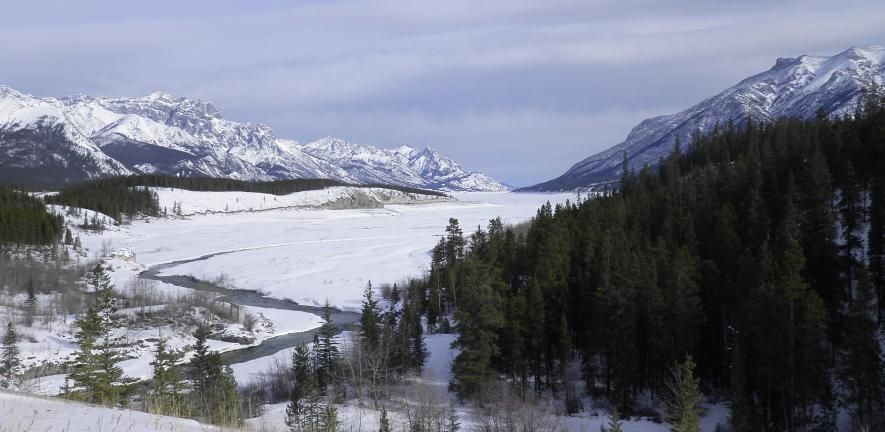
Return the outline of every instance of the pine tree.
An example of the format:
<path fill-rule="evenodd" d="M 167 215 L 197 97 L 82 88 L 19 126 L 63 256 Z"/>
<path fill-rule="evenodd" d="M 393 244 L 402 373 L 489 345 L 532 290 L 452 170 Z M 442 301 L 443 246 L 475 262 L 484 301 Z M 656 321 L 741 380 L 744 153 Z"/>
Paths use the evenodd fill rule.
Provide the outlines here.
<path fill-rule="evenodd" d="M 122 353 L 122 338 L 114 335 L 118 322 L 113 295 L 113 288 L 102 268 L 98 265 L 92 273 L 98 281 L 109 281 L 94 285 L 100 288 L 96 305 L 88 309 L 86 314 L 75 323 L 79 329 L 75 336 L 79 349 L 72 364 L 71 378 L 75 383 L 80 394 L 87 402 L 115 405 L 122 403 L 135 380 L 127 377 L 117 364 L 126 359 Z"/>
<path fill-rule="evenodd" d="M 311 370 L 311 356 L 310 349 L 304 344 L 298 344 L 293 351 L 292 357 L 291 374 L 293 385 L 288 404 L 286 408 L 286 424 L 291 428 L 295 428 L 300 423 L 303 412 L 302 402 L 304 398 L 319 391 L 316 387 L 315 376 Z"/>
<path fill-rule="evenodd" d="M 361 320 L 360 318 L 361 328 L 361 339 L 365 342 L 367 347 L 373 348 L 378 346 L 380 341 L 380 328 L 379 328 L 381 312 L 377 302 L 374 298 L 374 293 L 370 280 L 364 291 L 363 298 Z"/>
<path fill-rule="evenodd" d="M 99 293 L 111 286 L 110 276 L 106 273 L 101 263 L 94 266 L 86 276 L 86 281 L 88 286 L 94 294 L 98 297 Z"/>
<path fill-rule="evenodd" d="M 751 432 L 751 427 L 750 418 L 751 414 L 750 409 L 749 402 L 746 395 L 746 375 L 743 356 L 740 349 L 740 345 L 736 345 L 732 353 L 732 367 L 730 375 L 730 395 L 729 406 L 730 412 L 729 419 L 729 423 L 733 432 Z"/>
<path fill-rule="evenodd" d="M 37 311 L 38 300 L 36 294 L 33 279 L 29 277 L 26 288 L 25 313 L 25 325 L 30 328 L 33 324 L 34 317 Z"/>
<path fill-rule="evenodd" d="M 317 358 L 316 370 L 318 385 L 321 390 L 326 391 L 327 387 L 333 385 L 338 366 L 340 359 L 340 353 L 334 338 L 338 332 L 338 328 L 331 319 L 332 307 L 327 299 L 322 311 L 322 323 L 320 327 L 317 331 L 317 342 L 315 345 L 315 350 Z"/>
<path fill-rule="evenodd" d="M 75 333 L 75 342 L 78 347 L 74 360 L 70 364 L 71 370 L 69 377 L 73 384 L 70 388 L 75 391 L 69 395 L 92 403 L 97 402 L 98 392 L 98 376 L 100 372 L 100 366 L 98 362 L 96 348 L 97 340 L 102 333 L 100 316 L 97 309 L 93 307 L 88 309 L 84 316 L 77 320 L 75 324 L 79 330 Z"/>
<path fill-rule="evenodd" d="M 197 326 L 194 336 L 196 341 L 194 347 L 195 352 L 191 359 L 190 376 L 193 387 L 191 394 L 198 409 L 204 419 L 216 424 L 234 426 L 239 423 L 237 389 L 233 370 L 222 359 L 218 352 L 210 351 L 207 344 L 209 329 L 205 325 Z"/>
<path fill-rule="evenodd" d="M 191 359 L 190 378 L 194 388 L 194 393 L 198 395 L 205 395 L 210 386 L 210 377 L 212 373 L 210 361 L 210 353 L 207 341 L 209 334 L 209 329 L 206 325 L 201 325 L 196 328 L 194 335 L 195 340 L 194 349 L 194 353 Z"/>
<path fill-rule="evenodd" d="M 386 409 L 382 406 L 381 408 L 379 422 L 379 432 L 392 432 L 389 418 Z"/>
<path fill-rule="evenodd" d="M 423 333 L 423 329 L 420 321 L 416 321 L 413 326 L 414 329 L 410 343 L 410 358 L 412 367 L 419 375 L 428 357 L 428 351 Z"/>
<path fill-rule="evenodd" d="M 185 388 L 183 377 L 176 363 L 182 356 L 168 350 L 166 340 L 161 338 L 157 343 L 155 354 L 155 359 L 150 363 L 153 368 L 153 376 L 152 380 L 156 409 L 160 414 L 182 415 L 184 408 L 181 402 L 182 393 Z"/>
<path fill-rule="evenodd" d="M 601 426 L 601 432 L 623 432 L 622 423 L 619 413 L 616 407 L 612 409 L 612 412 L 607 429 L 605 426 Z"/>
<path fill-rule="evenodd" d="M 0 388 L 11 388 L 15 385 L 17 376 L 22 366 L 17 345 L 18 339 L 14 324 L 10 320 L 7 324 L 2 343 L 2 350 L 0 350 Z"/>
<path fill-rule="evenodd" d="M 446 413 L 445 419 L 445 423 L 442 432 L 459 432 L 461 428 L 460 421 L 455 410 L 454 402 L 449 404 L 449 409 Z"/>
<path fill-rule="evenodd" d="M 702 395 L 699 389 L 699 381 L 694 374 L 695 365 L 690 356 L 686 356 L 685 360 L 676 366 L 673 371 L 671 380 L 668 384 L 669 395 L 666 406 L 667 417 L 673 432 L 701 432 L 699 423 L 702 412 L 700 405 L 702 399 Z"/>
<path fill-rule="evenodd" d="M 874 295 L 866 267 L 861 265 L 858 272 L 858 296 L 849 309 L 845 345 L 846 349 L 844 366 L 840 372 L 848 390 L 848 401 L 854 406 L 856 418 L 862 430 L 873 430 L 885 425 L 884 405 L 885 401 L 885 378 L 882 354 L 878 340 L 878 327 L 875 321 Z"/>
<path fill-rule="evenodd" d="M 460 348 L 460 352 L 453 362 L 452 369 L 454 381 L 451 386 L 461 398 L 476 395 L 488 380 L 498 375 L 492 368 L 492 358 L 498 354 L 497 333 L 503 322 L 500 306 L 500 300 L 496 290 L 492 285 L 489 269 L 482 264 L 468 261 L 465 280 L 464 298 L 455 313 L 458 337 L 452 344 L 454 348 Z"/>

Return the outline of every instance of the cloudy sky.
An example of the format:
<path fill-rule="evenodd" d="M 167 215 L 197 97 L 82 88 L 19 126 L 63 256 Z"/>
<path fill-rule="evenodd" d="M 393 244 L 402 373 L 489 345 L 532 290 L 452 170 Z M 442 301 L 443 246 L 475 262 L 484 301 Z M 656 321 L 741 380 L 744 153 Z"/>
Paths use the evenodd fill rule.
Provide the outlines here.
<path fill-rule="evenodd" d="M 306 142 L 328 135 L 387 148 L 407 143 L 434 147 L 454 157 L 468 169 L 485 172 L 512 185 L 526 185 L 558 176 L 576 161 L 620 142 L 634 124 L 649 116 L 679 111 L 774 64 L 776 58 L 809 54 L 834 54 L 851 46 L 885 44 L 885 1 L 676 1 L 516 0 L 356 1 L 174 1 L 107 2 L 5 2 L 0 22 L 0 82 L 34 95 L 53 96 L 81 93 L 103 96 L 138 96 L 161 88 L 175 95 L 210 99 L 229 119 L 269 124 L 278 136 Z"/>

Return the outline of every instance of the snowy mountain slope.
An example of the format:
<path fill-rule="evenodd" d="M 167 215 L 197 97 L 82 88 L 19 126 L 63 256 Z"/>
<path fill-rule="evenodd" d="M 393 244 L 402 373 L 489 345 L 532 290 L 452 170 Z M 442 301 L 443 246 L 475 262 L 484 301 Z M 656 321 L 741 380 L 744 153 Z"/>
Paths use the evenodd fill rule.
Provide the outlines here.
<path fill-rule="evenodd" d="M 573 166 L 559 178 L 524 189 L 530 191 L 569 190 L 615 179 L 619 175 L 625 151 L 631 168 L 637 169 L 646 164 L 653 164 L 671 152 L 677 137 L 687 144 L 693 131 L 710 132 L 717 124 L 724 125 L 732 121 L 736 126 L 745 125 L 748 117 L 756 121 L 770 121 L 780 117 L 812 118 L 820 109 L 831 116 L 851 114 L 864 90 L 874 82 L 881 84 L 885 79 L 885 47 L 875 45 L 864 48 L 852 48 L 831 57 L 805 55 L 795 58 L 780 58 L 770 70 L 751 76 L 732 87 L 680 113 L 651 118 L 643 121 L 630 132 L 625 141 L 607 150 L 587 158 Z"/>
<path fill-rule="evenodd" d="M 89 138 L 84 135 L 66 119 L 63 108 L 56 100 L 35 98 L 21 93 L 8 87 L 0 85 L 0 152 L 3 156 L 0 166 L 0 178 L 16 182 L 63 182 L 78 179 L 90 179 L 105 175 L 128 175 L 132 172 L 117 161 L 104 154 Z"/>
<path fill-rule="evenodd" d="M 384 149 L 352 143 L 334 137 L 327 137 L 301 146 L 301 150 L 320 159 L 328 161 L 344 169 L 360 183 L 389 183 L 411 185 L 424 188 L 452 191 L 504 191 L 509 189 L 499 182 L 481 173 L 468 172 L 451 159 L 430 148 L 418 149 L 406 145 L 393 150 Z"/>
<path fill-rule="evenodd" d="M 44 182 L 55 183 L 134 173 L 158 173 L 172 175 L 226 177 L 247 180 L 269 180 L 299 178 L 329 178 L 346 182 L 381 183 L 449 190 L 505 190 L 501 184 L 479 173 L 468 173 L 450 159 L 430 149 L 418 150 L 411 149 L 409 154 L 348 143 L 330 137 L 304 146 L 290 140 L 277 138 L 269 126 L 253 123 L 242 123 L 226 120 L 211 103 L 197 99 L 175 98 L 163 91 L 136 98 L 103 98 L 80 95 L 58 98 L 38 98 L 1 86 L 0 94 L 0 179 L 32 180 L 48 176 Z"/>

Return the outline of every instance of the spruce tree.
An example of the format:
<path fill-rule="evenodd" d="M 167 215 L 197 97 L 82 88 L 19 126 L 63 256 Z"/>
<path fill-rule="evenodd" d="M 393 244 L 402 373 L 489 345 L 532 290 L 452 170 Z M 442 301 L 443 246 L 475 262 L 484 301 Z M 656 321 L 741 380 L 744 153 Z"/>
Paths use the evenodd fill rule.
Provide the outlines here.
<path fill-rule="evenodd" d="M 379 432 L 392 432 L 392 431 L 386 408 L 382 406 L 381 408 L 379 422 Z"/>
<path fill-rule="evenodd" d="M 10 320 L 7 324 L 2 343 L 2 350 L 0 350 L 0 387 L 5 388 L 12 388 L 16 384 L 16 380 L 22 365 L 17 344 L 18 338 L 14 325 Z"/>
<path fill-rule="evenodd" d="M 25 325 L 29 327 L 33 325 L 34 316 L 36 315 L 38 302 L 33 279 L 29 277 L 26 288 L 26 299 L 24 304 L 25 308 Z"/>
<path fill-rule="evenodd" d="M 290 428 L 294 428 L 301 423 L 303 412 L 302 400 L 309 396 L 317 392 L 315 377 L 310 365 L 311 357 L 310 349 L 304 344 L 299 344 L 294 349 L 292 355 L 291 376 L 293 383 L 292 389 L 286 409 L 286 423 Z"/>
<path fill-rule="evenodd" d="M 122 338 L 114 334 L 118 327 L 118 320 L 113 294 L 113 288 L 103 270 L 98 265 L 94 274 L 98 280 L 108 280 L 107 284 L 102 283 L 98 292 L 97 304 L 87 310 L 86 314 L 75 323 L 78 328 L 75 339 L 79 349 L 71 365 L 71 378 L 75 383 L 78 396 L 89 402 L 110 405 L 116 405 L 123 402 L 135 379 L 125 377 L 123 370 L 117 364 L 125 359 L 122 351 L 123 345 Z"/>
<path fill-rule="evenodd" d="M 428 355 L 428 351 L 423 333 L 423 329 L 420 320 L 414 323 L 412 335 L 409 346 L 410 360 L 411 366 L 419 375 L 426 361 Z"/>
<path fill-rule="evenodd" d="M 169 350 L 165 339 L 161 338 L 157 343 L 155 351 L 155 359 L 150 363 L 153 369 L 152 384 L 156 410 L 161 414 L 182 415 L 184 408 L 181 399 L 185 386 L 181 372 L 176 364 L 182 356 Z"/>
<path fill-rule="evenodd" d="M 450 384 L 460 397 L 469 397 L 477 394 L 488 380 L 498 375 L 492 367 L 492 358 L 498 354 L 497 333 L 503 322 L 500 306 L 500 299 L 491 279 L 489 269 L 480 263 L 469 262 L 466 271 L 464 297 L 455 313 L 457 324 L 456 328 L 458 336 L 451 346 L 461 349 L 453 362 L 452 369 L 454 381 Z"/>
<path fill-rule="evenodd" d="M 848 401 L 855 410 L 854 416 L 860 429 L 874 430 L 885 425 L 885 378 L 883 358 L 878 339 L 878 327 L 875 321 L 874 295 L 866 267 L 861 265 L 858 272 L 858 293 L 856 301 L 852 304 L 848 312 L 845 347 L 845 361 L 841 371 L 841 376 L 848 391 Z"/>
<path fill-rule="evenodd" d="M 611 416 L 609 422 L 608 427 L 602 426 L 601 427 L 602 432 L 623 432 L 622 423 L 619 413 L 616 407 L 612 409 Z"/>
<path fill-rule="evenodd" d="M 381 319 L 380 317 L 381 313 L 377 300 L 374 299 L 374 293 L 371 282 L 369 281 L 364 291 L 363 297 L 362 310 L 360 321 L 361 327 L 361 339 L 365 342 L 367 347 L 373 349 L 379 345 L 380 339 L 380 329 L 379 327 Z"/>
<path fill-rule="evenodd" d="M 677 365 L 673 371 L 671 379 L 667 385 L 669 393 L 666 405 L 667 417 L 673 432 L 701 432 L 699 423 L 702 412 L 700 405 L 702 399 L 702 395 L 699 389 L 699 380 L 694 373 L 695 365 L 690 356 L 686 356 L 685 360 Z"/>
<path fill-rule="evenodd" d="M 100 292 L 111 286 L 110 276 L 106 273 L 101 263 L 98 263 L 87 273 L 86 278 L 87 285 L 92 292 L 98 297 Z"/>
<path fill-rule="evenodd" d="M 332 307 L 327 299 L 322 311 L 322 323 L 320 327 L 317 331 L 317 337 L 315 346 L 315 350 L 317 359 L 316 370 L 318 385 L 322 391 L 326 391 L 328 387 L 334 384 L 335 376 L 337 372 L 340 359 L 340 353 L 334 338 L 338 332 L 338 328 L 331 319 Z"/>

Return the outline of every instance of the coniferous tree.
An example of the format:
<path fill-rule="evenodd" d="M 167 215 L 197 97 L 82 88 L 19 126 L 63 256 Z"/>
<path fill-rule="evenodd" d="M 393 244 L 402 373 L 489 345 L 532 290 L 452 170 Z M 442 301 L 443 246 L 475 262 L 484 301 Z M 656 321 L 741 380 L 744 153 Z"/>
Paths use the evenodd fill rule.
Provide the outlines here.
<path fill-rule="evenodd" d="M 2 350 L 0 350 L 0 387 L 5 388 L 12 388 L 16 384 L 16 380 L 22 365 L 17 344 L 18 338 L 14 324 L 10 320 L 7 324 L 2 341 Z"/>
<path fill-rule="evenodd" d="M 222 359 L 218 352 L 210 351 L 207 344 L 209 333 L 208 327 L 201 325 L 195 330 L 195 352 L 191 359 L 190 376 L 193 388 L 191 395 L 194 400 L 195 406 L 202 417 L 212 423 L 224 425 L 235 426 L 239 423 L 237 387 L 233 371 Z"/>
<path fill-rule="evenodd" d="M 673 371 L 671 379 L 668 384 L 667 414 L 672 432 L 701 432 L 699 423 L 702 412 L 700 406 L 702 395 L 699 389 L 699 381 L 694 372 L 695 365 L 690 356 L 686 356 L 685 360 L 677 365 Z"/>
<path fill-rule="evenodd" d="M 289 428 L 296 428 L 301 423 L 304 412 L 302 402 L 305 398 L 318 392 L 314 374 L 311 368 L 311 356 L 310 349 L 304 344 L 298 344 L 293 351 L 292 357 L 291 374 L 293 385 L 286 411 L 286 423 Z"/>
<path fill-rule="evenodd" d="M 361 337 L 368 347 L 372 348 L 377 347 L 380 341 L 380 317 L 381 313 L 377 300 L 374 299 L 374 293 L 370 280 L 365 288 L 363 296 L 362 311 L 360 320 L 361 328 Z"/>
<path fill-rule="evenodd" d="M 110 405 L 116 405 L 124 401 L 134 382 L 132 378 L 126 377 L 122 369 L 118 364 L 125 359 L 122 350 L 122 338 L 114 334 L 119 326 L 113 295 L 113 286 L 109 283 L 98 285 L 100 289 L 96 305 L 88 309 L 85 315 L 76 322 L 78 329 L 75 340 L 79 348 L 71 365 L 72 371 L 70 375 L 76 386 L 77 396 L 89 402 Z M 109 280 L 103 269 L 97 267 L 93 274 L 100 280 Z"/>
<path fill-rule="evenodd" d="M 340 353 L 334 338 L 338 332 L 338 328 L 331 319 L 332 307 L 327 299 L 322 311 L 322 323 L 320 327 L 317 331 L 317 337 L 314 349 L 317 358 L 316 367 L 317 382 L 320 389 L 325 392 L 331 386 L 335 384 L 335 379 L 339 364 L 340 358 Z"/>
<path fill-rule="evenodd" d="M 153 374 L 152 380 L 153 388 L 153 396 L 155 400 L 155 408 L 160 414 L 182 415 L 185 411 L 182 399 L 185 387 L 184 378 L 176 363 L 183 356 L 169 350 L 165 339 L 161 338 L 157 343 L 154 359 L 151 363 Z"/>
<path fill-rule="evenodd" d="M 388 417 L 386 409 L 382 405 L 379 420 L 379 432 L 392 432 L 390 421 Z"/>
<path fill-rule="evenodd" d="M 27 283 L 26 292 L 26 299 L 24 304 L 25 308 L 25 325 L 29 327 L 33 325 L 33 321 L 37 311 L 38 300 L 36 294 L 33 279 L 29 278 Z"/>
<path fill-rule="evenodd" d="M 496 375 L 492 367 L 492 358 L 498 354 L 496 333 L 503 320 L 500 309 L 500 300 L 489 276 L 488 269 L 481 264 L 468 262 L 466 272 L 464 298 L 455 313 L 457 336 L 452 346 L 461 350 L 453 362 L 452 369 L 454 381 L 450 384 L 460 397 L 467 397 L 477 394 L 490 378 Z"/>
<path fill-rule="evenodd" d="M 850 307 L 847 319 L 845 364 L 840 372 L 849 394 L 848 401 L 854 408 L 857 427 L 863 430 L 875 430 L 885 426 L 885 386 L 885 374 L 883 374 L 883 358 L 877 336 L 878 330 L 874 317 L 876 312 L 873 303 L 873 293 L 866 267 L 860 266 L 858 273 L 858 293 L 857 298 Z"/>

